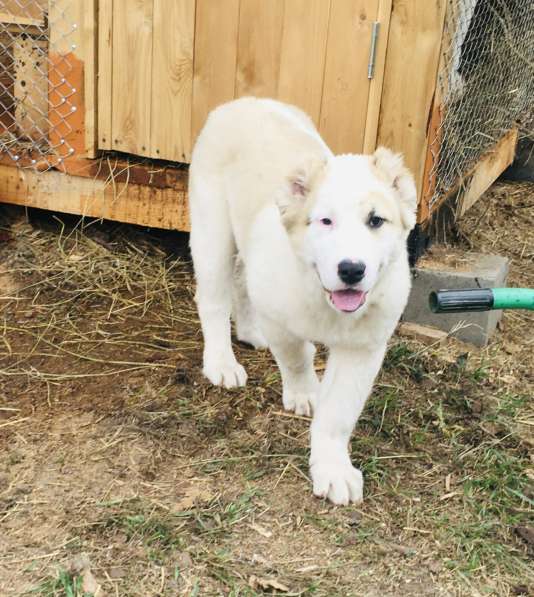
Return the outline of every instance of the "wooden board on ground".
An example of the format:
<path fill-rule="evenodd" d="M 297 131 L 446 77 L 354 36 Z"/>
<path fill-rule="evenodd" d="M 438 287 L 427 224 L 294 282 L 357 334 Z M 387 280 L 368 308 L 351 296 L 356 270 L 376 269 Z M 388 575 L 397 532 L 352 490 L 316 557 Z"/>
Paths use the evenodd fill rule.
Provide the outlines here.
<path fill-rule="evenodd" d="M 435 328 L 411 322 L 401 322 L 396 331 L 398 335 L 413 339 L 426 345 L 436 345 L 443 344 L 448 338 L 449 334 L 443 330 L 439 330 Z"/>

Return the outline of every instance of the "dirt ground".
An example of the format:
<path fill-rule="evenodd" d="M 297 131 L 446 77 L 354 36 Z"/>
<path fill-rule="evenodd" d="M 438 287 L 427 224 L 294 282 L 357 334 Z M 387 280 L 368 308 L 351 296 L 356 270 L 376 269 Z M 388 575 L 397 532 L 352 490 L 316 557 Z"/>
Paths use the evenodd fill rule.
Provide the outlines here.
<path fill-rule="evenodd" d="M 282 412 L 279 375 L 270 354 L 239 347 L 239 356 L 249 372 L 248 387 L 231 392 L 211 387 L 200 375 L 201 338 L 193 301 L 193 281 L 183 235 L 163 234 L 110 223 L 95 223 L 82 229 L 76 220 L 48 213 L 3 208 L 0 217 L 0 595 L 132 596 L 289 594 L 294 595 L 354 596 L 534 595 L 534 507 L 533 313 L 508 311 L 491 345 L 482 351 L 450 339 L 443 344 L 427 346 L 394 336 L 385 364 L 352 441 L 353 460 L 362 467 L 366 482 L 364 504 L 338 509 L 312 496 L 307 469 L 309 420 Z M 480 200 L 460 225 L 460 250 L 499 252 L 511 259 L 509 285 L 534 286 L 534 185 L 499 183 Z"/>

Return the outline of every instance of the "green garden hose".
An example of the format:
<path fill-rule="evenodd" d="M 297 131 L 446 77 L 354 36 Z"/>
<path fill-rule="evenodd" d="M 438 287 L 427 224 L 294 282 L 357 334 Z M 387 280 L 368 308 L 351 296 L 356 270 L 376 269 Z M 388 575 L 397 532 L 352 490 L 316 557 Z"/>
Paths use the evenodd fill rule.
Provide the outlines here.
<path fill-rule="evenodd" d="M 430 309 L 435 313 L 469 312 L 499 309 L 521 309 L 534 310 L 534 289 L 520 288 L 475 288 L 473 289 L 449 290 L 439 290 L 430 293 L 429 298 Z"/>

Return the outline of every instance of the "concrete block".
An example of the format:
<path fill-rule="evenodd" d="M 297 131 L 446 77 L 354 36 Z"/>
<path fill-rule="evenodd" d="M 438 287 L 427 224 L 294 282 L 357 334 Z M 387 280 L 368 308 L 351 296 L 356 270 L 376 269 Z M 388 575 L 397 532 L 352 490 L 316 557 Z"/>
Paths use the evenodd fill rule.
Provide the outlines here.
<path fill-rule="evenodd" d="M 449 333 L 456 328 L 452 335 L 463 341 L 479 346 L 485 346 L 493 333 L 502 315 L 502 311 L 490 311 L 473 313 L 439 314 L 432 313 L 428 304 L 429 293 L 434 290 L 445 289 L 483 288 L 502 287 L 506 285 L 509 264 L 507 259 L 502 256 L 470 253 L 454 252 L 443 247 L 434 247 L 431 253 L 420 260 L 415 268 L 412 289 L 406 309 L 402 317 L 403 321 L 434 327 Z"/>

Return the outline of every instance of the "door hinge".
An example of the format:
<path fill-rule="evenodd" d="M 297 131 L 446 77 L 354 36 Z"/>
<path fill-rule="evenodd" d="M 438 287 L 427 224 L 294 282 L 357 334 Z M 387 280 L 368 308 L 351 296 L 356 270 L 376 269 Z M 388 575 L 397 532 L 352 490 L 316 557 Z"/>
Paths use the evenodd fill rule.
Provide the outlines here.
<path fill-rule="evenodd" d="M 379 33 L 380 25 L 379 21 L 375 21 L 372 25 L 372 31 L 370 51 L 368 66 L 368 79 L 372 79 L 374 75 L 375 65 L 376 52 Z"/>

